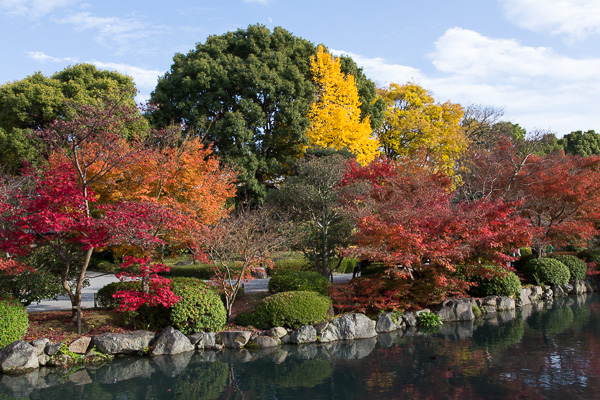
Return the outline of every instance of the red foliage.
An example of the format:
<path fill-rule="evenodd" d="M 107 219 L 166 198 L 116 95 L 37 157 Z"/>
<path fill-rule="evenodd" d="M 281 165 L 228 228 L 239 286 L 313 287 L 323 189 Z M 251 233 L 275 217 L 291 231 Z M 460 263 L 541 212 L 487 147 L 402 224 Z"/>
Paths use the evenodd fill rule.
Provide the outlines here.
<path fill-rule="evenodd" d="M 119 307 L 119 311 L 135 311 L 144 304 L 153 307 L 161 306 L 168 308 L 175 304 L 179 301 L 179 297 L 174 294 L 170 287 L 171 279 L 165 278 L 157 274 L 160 272 L 168 272 L 171 268 L 161 263 L 150 263 L 149 258 L 144 258 L 126 257 L 122 267 L 127 268 L 135 264 L 140 266 L 141 270 L 141 274 L 136 274 L 128 272 L 122 272 L 116 275 L 122 281 L 139 280 L 143 280 L 147 279 L 149 287 L 149 292 L 131 290 L 129 291 L 119 291 L 112 296 L 121 299 Z"/>

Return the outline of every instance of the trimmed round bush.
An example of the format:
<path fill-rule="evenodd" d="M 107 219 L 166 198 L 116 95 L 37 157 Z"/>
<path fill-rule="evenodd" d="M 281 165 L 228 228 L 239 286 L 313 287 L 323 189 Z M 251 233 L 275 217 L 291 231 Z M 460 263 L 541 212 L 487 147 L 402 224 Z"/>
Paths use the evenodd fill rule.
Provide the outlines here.
<path fill-rule="evenodd" d="M 323 321 L 327 316 L 328 311 L 331 305 L 331 301 L 329 298 L 312 291 L 292 291 L 278 293 L 263 299 L 259 305 L 254 315 L 254 324 L 257 328 L 266 329 L 277 326 L 279 326 L 296 329 L 304 325 L 311 325 Z"/>
<path fill-rule="evenodd" d="M 500 271 L 496 266 L 484 266 L 488 269 L 497 271 L 501 274 L 490 279 L 479 276 L 473 277 L 473 281 L 478 283 L 478 286 L 472 290 L 473 294 L 480 297 L 493 296 L 491 295 L 504 296 L 509 296 L 511 297 L 520 294 L 521 286 L 520 280 L 513 272 L 507 271 Z"/>
<path fill-rule="evenodd" d="M 563 285 L 569 282 L 570 276 L 569 268 L 560 261 L 550 258 L 542 258 L 540 259 L 532 259 L 527 262 L 524 267 L 524 273 L 529 280 L 538 284 L 557 285 Z"/>
<path fill-rule="evenodd" d="M 311 291 L 319 293 L 323 295 L 328 295 L 329 289 L 331 285 L 327 278 L 317 272 L 307 271 L 277 271 L 271 278 L 268 285 L 269 292 L 274 294 L 276 293 L 294 291 Z"/>
<path fill-rule="evenodd" d="M 563 254 L 553 254 L 548 257 L 558 260 L 563 263 L 569 269 L 570 275 L 570 280 L 585 280 L 587 273 L 587 266 L 585 262 L 579 258 L 573 255 Z"/>
<path fill-rule="evenodd" d="M 119 300 L 112 297 L 117 292 L 126 290 L 128 291 L 132 290 L 141 291 L 141 281 L 127 281 L 125 282 L 114 282 L 106 285 L 97 291 L 97 300 L 99 306 L 104 308 L 113 309 L 119 306 Z"/>
<path fill-rule="evenodd" d="M 15 341 L 20 340 L 26 335 L 29 324 L 28 316 L 25 308 L 18 300 L 0 300 L 0 349 Z"/>
<path fill-rule="evenodd" d="M 170 323 L 174 328 L 179 330 L 185 334 L 190 334 L 202 331 L 216 331 L 223 328 L 226 322 L 226 311 L 223 303 L 219 295 L 212 287 L 200 280 L 193 278 L 175 278 L 171 285 L 173 292 L 180 297 L 179 302 L 172 306 L 170 310 Z"/>

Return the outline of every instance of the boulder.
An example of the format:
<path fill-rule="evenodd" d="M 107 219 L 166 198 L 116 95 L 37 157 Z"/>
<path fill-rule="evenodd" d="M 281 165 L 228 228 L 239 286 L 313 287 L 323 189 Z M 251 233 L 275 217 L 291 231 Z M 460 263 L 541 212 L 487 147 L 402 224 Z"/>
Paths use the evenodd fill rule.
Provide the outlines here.
<path fill-rule="evenodd" d="M 530 289 L 530 293 L 529 298 L 531 302 L 536 302 L 542 299 L 542 297 L 544 290 L 539 286 L 533 286 L 528 289 Z"/>
<path fill-rule="evenodd" d="M 557 298 L 564 297 L 568 295 L 560 285 L 553 285 L 552 288 L 553 296 Z"/>
<path fill-rule="evenodd" d="M 153 343 L 150 355 L 154 356 L 163 355 L 170 355 L 193 351 L 194 347 L 186 336 L 181 332 L 169 326 L 162 331 L 157 339 Z"/>
<path fill-rule="evenodd" d="M 251 343 L 256 346 L 262 348 L 274 347 L 278 345 L 278 340 L 274 338 L 273 337 L 260 335 L 261 336 L 257 336 L 251 340 Z"/>
<path fill-rule="evenodd" d="M 50 356 L 55 355 L 60 349 L 61 345 L 60 341 L 59 343 L 53 343 L 55 344 L 48 343 L 45 348 L 44 350 L 47 355 Z"/>
<path fill-rule="evenodd" d="M 277 340 L 281 339 L 283 337 L 288 334 L 287 330 L 285 328 L 281 327 L 275 327 L 273 328 L 272 328 L 267 331 L 267 335 Z"/>
<path fill-rule="evenodd" d="M 204 347 L 204 332 L 198 332 L 187 336 L 191 344 L 195 346 L 199 349 L 203 349 Z"/>
<path fill-rule="evenodd" d="M 38 356 L 43 354 L 46 346 L 49 342 L 49 339 L 45 338 L 41 339 L 36 339 L 31 342 L 31 345 L 36 348 L 36 353 Z"/>
<path fill-rule="evenodd" d="M 573 293 L 574 287 L 575 289 L 574 284 L 570 283 L 565 283 L 567 284 L 562 285 L 562 287 L 565 293 L 570 294 L 571 294 L 572 291 Z"/>
<path fill-rule="evenodd" d="M 493 306 L 483 306 L 482 309 L 485 314 L 496 314 L 497 312 L 497 308 Z"/>
<path fill-rule="evenodd" d="M 497 301 L 497 309 L 500 310 L 513 310 L 516 308 L 516 304 L 514 300 L 510 297 L 506 296 L 498 296 Z"/>
<path fill-rule="evenodd" d="M 325 342 L 322 338 L 326 337 L 326 340 L 333 339 L 328 341 L 341 340 L 346 340 L 366 338 L 374 337 L 378 334 L 375 329 L 376 323 L 368 318 L 366 315 L 358 313 L 352 313 L 343 315 L 333 320 L 324 331 L 320 341 Z"/>
<path fill-rule="evenodd" d="M 317 333 L 315 328 L 309 325 L 305 325 L 290 333 L 290 337 L 291 343 L 298 344 L 308 343 L 312 343 L 316 342 Z"/>
<path fill-rule="evenodd" d="M 220 336 L 224 347 L 229 348 L 242 348 L 247 344 L 250 339 L 252 335 L 250 331 L 229 331 L 225 332 L 221 332 Z"/>
<path fill-rule="evenodd" d="M 402 320 L 405 325 L 409 327 L 415 327 L 419 324 L 418 323 L 417 319 L 414 313 L 409 311 L 405 311 L 402 316 Z"/>
<path fill-rule="evenodd" d="M 139 330 L 134 332 L 122 333 L 106 333 L 92 337 L 92 345 L 96 347 L 97 350 L 105 354 L 109 354 L 113 355 L 118 354 L 133 354 L 146 352 L 150 347 L 155 337 L 155 333 L 148 331 Z"/>
<path fill-rule="evenodd" d="M 490 306 L 497 307 L 498 301 L 498 296 L 488 296 L 482 299 L 481 300 L 481 306 Z"/>
<path fill-rule="evenodd" d="M 377 320 L 375 329 L 377 333 L 390 332 L 395 331 L 401 327 L 395 323 L 394 318 L 392 313 L 385 313 L 379 315 Z"/>
<path fill-rule="evenodd" d="M 473 320 L 475 317 L 472 308 L 470 299 L 466 298 L 458 298 L 454 299 L 446 299 L 436 308 L 435 312 L 443 322 L 458 321 L 466 321 Z"/>
<path fill-rule="evenodd" d="M 588 292 L 585 281 L 579 280 L 575 280 L 570 282 L 570 283 L 573 287 L 573 289 L 572 294 L 579 295 Z"/>
<path fill-rule="evenodd" d="M 1 350 L 0 351 L 0 371 L 4 372 L 15 373 L 22 372 L 31 369 L 39 368 L 39 363 L 36 348 L 25 341 L 17 341 L 11 343 Z"/>
<path fill-rule="evenodd" d="M 88 348 L 91 341 L 91 337 L 83 336 L 75 340 L 68 346 L 68 350 L 71 352 L 78 354 L 84 354 L 86 353 Z"/>
<path fill-rule="evenodd" d="M 522 307 L 531 304 L 530 295 L 531 297 L 531 288 L 521 288 L 519 296 L 519 300 L 517 300 L 516 304 L 518 307 Z"/>

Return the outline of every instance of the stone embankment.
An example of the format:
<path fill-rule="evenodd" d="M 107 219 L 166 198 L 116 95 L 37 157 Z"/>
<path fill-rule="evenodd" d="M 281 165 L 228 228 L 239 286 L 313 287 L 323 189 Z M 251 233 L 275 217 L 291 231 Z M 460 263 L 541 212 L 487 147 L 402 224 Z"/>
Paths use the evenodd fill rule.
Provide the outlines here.
<path fill-rule="evenodd" d="M 0 351 L 0 371 L 6 373 L 21 373 L 44 366 L 62 366 L 80 363 L 102 362 L 119 355 L 133 355 L 157 357 L 208 350 L 219 351 L 225 348 L 239 349 L 244 348 L 267 348 L 287 344 L 320 343 L 324 345 L 333 342 L 372 338 L 382 334 L 397 331 L 416 332 L 419 322 L 418 315 L 428 309 L 417 312 L 391 313 L 381 314 L 375 322 L 363 314 L 351 313 L 338 316 L 330 322 L 323 322 L 315 326 L 303 326 L 296 330 L 289 330 L 281 327 L 277 327 L 258 333 L 248 331 L 202 332 L 187 336 L 172 327 L 168 327 L 158 334 L 147 331 L 138 331 L 126 333 L 107 333 L 91 337 L 82 337 L 69 344 L 63 343 L 50 343 L 48 339 L 37 339 L 30 343 L 23 341 L 13 342 Z M 590 282 L 574 281 L 563 286 L 535 286 L 522 289 L 517 301 L 507 296 L 490 296 L 482 299 L 460 298 L 447 299 L 432 310 L 443 322 L 464 321 L 472 321 L 478 313 L 488 320 L 497 313 L 529 305 L 543 304 L 555 298 L 585 293 L 594 290 Z"/>

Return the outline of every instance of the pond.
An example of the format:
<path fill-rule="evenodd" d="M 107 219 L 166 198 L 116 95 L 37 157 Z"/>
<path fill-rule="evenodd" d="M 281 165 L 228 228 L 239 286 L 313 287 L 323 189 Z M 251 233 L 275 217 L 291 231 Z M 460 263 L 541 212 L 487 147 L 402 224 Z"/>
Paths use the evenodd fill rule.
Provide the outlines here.
<path fill-rule="evenodd" d="M 47 367 L 23 376 L 0 376 L 0 399 L 24 398 L 45 400 L 60 399 L 387 399 L 544 399 L 548 398 L 583 399 L 597 398 L 600 388 L 600 295 L 594 294 L 555 300 L 464 324 L 444 324 L 438 332 L 407 331 L 351 342 L 340 342 L 321 345 L 288 346 L 258 350 L 228 350 L 217 353 L 209 351 L 175 357 L 141 358 L 122 358 L 101 366 L 59 371 Z"/>

